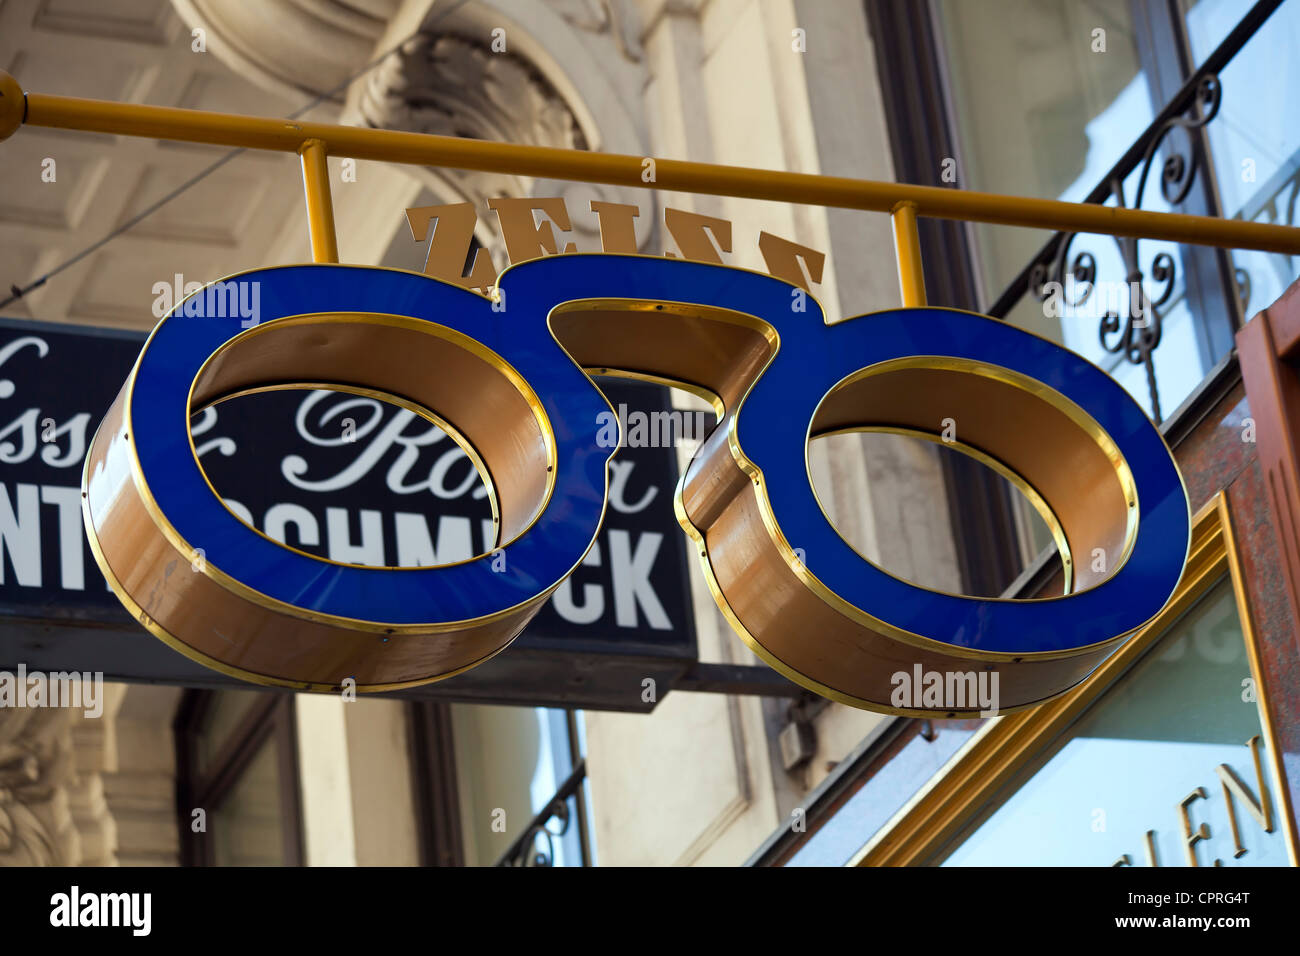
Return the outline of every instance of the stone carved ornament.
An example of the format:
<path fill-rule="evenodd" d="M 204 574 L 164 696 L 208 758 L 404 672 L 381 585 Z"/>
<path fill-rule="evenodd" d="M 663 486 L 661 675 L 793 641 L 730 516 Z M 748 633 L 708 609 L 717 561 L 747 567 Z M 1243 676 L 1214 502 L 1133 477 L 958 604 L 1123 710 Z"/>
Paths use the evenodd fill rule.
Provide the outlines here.
<path fill-rule="evenodd" d="M 565 99 L 531 63 L 512 52 L 493 52 L 489 43 L 453 34 L 418 36 L 374 69 L 359 100 L 360 123 L 372 127 L 570 149 L 590 149 L 588 138 Z M 653 194 L 601 185 L 542 182 L 505 174 L 427 169 L 422 177 L 446 202 L 470 201 L 483 219 L 487 216 L 487 198 L 565 195 L 572 217 L 570 234 L 563 241 L 575 241 L 579 249 L 593 251 L 599 248 L 599 231 L 588 202 L 598 200 L 641 205 L 646 230 L 641 245 L 647 245 L 655 219 Z M 480 229 L 478 234 L 500 268 L 506 261 L 505 250 L 495 229 Z"/>
<path fill-rule="evenodd" d="M 640 62 L 644 56 L 640 40 L 640 22 L 633 0 L 549 0 L 550 5 L 569 23 L 575 27 L 594 34 L 610 33 L 623 56 L 631 62 Z"/>
<path fill-rule="evenodd" d="M 68 802 L 67 788 L 75 774 L 71 728 L 77 714 L 68 708 L 23 709 L 0 707 L 0 866 L 29 866 L 66 865 L 79 862 L 79 842 Z"/>

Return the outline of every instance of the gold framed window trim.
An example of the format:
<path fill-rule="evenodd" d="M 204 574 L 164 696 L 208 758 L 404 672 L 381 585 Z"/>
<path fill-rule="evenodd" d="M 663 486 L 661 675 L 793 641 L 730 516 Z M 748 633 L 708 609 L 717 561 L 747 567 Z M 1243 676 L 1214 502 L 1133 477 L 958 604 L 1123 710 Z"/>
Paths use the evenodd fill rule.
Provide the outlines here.
<path fill-rule="evenodd" d="M 848 866 L 922 866 L 937 863 L 941 854 L 952 848 L 1007 787 L 1028 778 L 1026 773 L 1091 706 L 1104 702 L 1107 691 L 1165 637 L 1171 627 L 1226 576 L 1230 578 L 1257 695 L 1263 741 L 1291 866 L 1300 865 L 1296 825 L 1273 730 L 1254 627 L 1242 573 L 1227 496 L 1220 490 L 1195 515 L 1188 563 L 1175 595 L 1163 610 L 1074 690 L 1040 707 L 992 719 L 848 861 Z"/>

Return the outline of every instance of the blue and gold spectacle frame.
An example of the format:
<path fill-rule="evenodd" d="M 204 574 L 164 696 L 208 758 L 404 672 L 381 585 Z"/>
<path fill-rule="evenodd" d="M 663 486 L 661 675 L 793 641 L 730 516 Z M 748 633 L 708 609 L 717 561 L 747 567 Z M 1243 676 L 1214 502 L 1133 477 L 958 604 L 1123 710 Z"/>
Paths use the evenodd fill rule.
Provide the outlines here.
<path fill-rule="evenodd" d="M 158 638 L 210 667 L 259 683 L 327 691 L 353 679 L 359 690 L 382 690 L 434 681 L 473 667 L 504 649 L 588 552 L 602 523 L 611 449 L 597 439 L 609 405 L 589 374 L 621 374 L 675 384 L 712 397 L 720 420 L 678 483 L 676 515 L 693 542 L 719 607 L 740 636 L 771 666 L 817 693 L 869 710 L 917 714 L 891 705 L 891 675 L 901 670 L 998 672 L 1001 711 L 1028 706 L 1070 689 L 1164 607 L 1180 579 L 1190 541 L 1190 514 L 1179 471 L 1160 434 L 1124 388 L 1084 359 L 1047 340 L 986 317 L 940 308 L 899 308 L 828 325 L 816 299 L 780 279 L 731 267 L 630 255 L 574 254 L 528 261 L 505 270 L 491 298 L 417 273 L 332 264 L 290 266 L 243 273 L 194 294 L 159 322 L 91 446 L 84 479 L 86 527 L 100 566 L 122 601 Z M 384 393 L 447 420 L 485 468 L 498 501 L 498 550 L 456 564 L 423 568 L 375 568 L 330 561 L 273 542 L 230 512 L 206 480 L 189 433 L 191 415 L 236 393 L 303 383 Z M 963 448 L 1017 480 L 1050 519 L 1068 569 L 1067 593 L 1029 601 L 945 594 L 906 582 L 857 553 L 824 515 L 808 474 L 807 445 L 820 435 L 861 428 L 936 436 L 949 419 Z M 212 306 L 233 291 L 261 304 L 256 325 Z"/>

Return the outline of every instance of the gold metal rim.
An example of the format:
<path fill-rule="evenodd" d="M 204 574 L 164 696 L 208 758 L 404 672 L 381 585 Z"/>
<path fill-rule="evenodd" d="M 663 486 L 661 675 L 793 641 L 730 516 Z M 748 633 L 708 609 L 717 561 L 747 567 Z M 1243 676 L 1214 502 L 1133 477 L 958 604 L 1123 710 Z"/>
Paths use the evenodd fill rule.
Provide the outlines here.
<path fill-rule="evenodd" d="M 970 445 L 956 440 L 946 440 L 936 435 L 916 429 L 875 425 L 843 428 L 810 434 L 809 450 L 814 440 L 849 434 L 890 434 L 921 440 L 953 450 L 967 456 L 994 471 L 1018 490 L 1043 520 L 1052 536 L 1062 563 L 1064 582 L 1063 595 L 1070 595 L 1073 576 L 1073 559 L 1068 540 L 1056 514 L 1035 488 L 1020 475 L 997 459 Z M 866 556 L 843 535 L 835 525 L 825 507 L 816 485 L 812 484 L 813 495 L 827 521 L 846 544 L 861 557 L 887 573 L 893 574 Z M 929 589 L 925 586 L 909 580 L 899 578 L 914 586 Z M 811 484 L 811 466 L 809 462 L 810 478 Z"/>
<path fill-rule="evenodd" d="M 1062 651 L 1009 652 L 974 650 L 949 644 L 899 628 L 862 611 L 829 588 L 807 569 L 785 537 L 770 507 L 761 471 L 746 458 L 736 442 L 733 427 L 727 435 L 733 456 L 762 492 L 756 498 L 765 527 L 789 568 L 806 586 L 837 612 L 869 630 L 928 652 L 984 663 L 994 662 L 1015 663 L 1064 659 L 1103 649 L 1124 641 L 1133 630 L 1094 644 Z M 1065 595 L 1041 600 L 1060 600 L 1073 595 Z"/>
<path fill-rule="evenodd" d="M 706 582 L 718 608 L 732 629 L 747 647 L 766 664 L 791 681 L 835 702 L 859 709 L 886 715 L 935 719 L 960 718 L 983 715 L 980 710 L 926 709 L 897 708 L 892 705 L 843 693 L 795 669 L 776 656 L 754 637 L 747 627 L 742 623 L 723 592 L 707 555 L 703 536 L 686 515 L 683 507 L 679 506 L 675 509 L 679 523 L 693 543 L 705 576 Z M 999 709 L 997 715 L 1017 713 L 1040 706 L 1044 701 L 1039 700 Z"/>
<path fill-rule="evenodd" d="M 249 523 L 227 506 L 224 499 L 212 483 L 198 458 L 197 448 L 191 432 L 190 445 L 206 484 L 230 514 L 255 533 L 272 543 L 299 554 L 339 566 L 362 568 L 381 567 L 386 570 L 405 571 L 454 566 L 477 560 L 497 550 L 501 528 L 497 493 L 489 471 L 475 448 L 456 428 L 428 409 L 399 395 L 376 389 L 330 383 L 304 382 L 255 387 L 241 390 L 222 396 L 191 412 L 191 416 L 229 401 L 255 394 L 280 391 L 325 390 L 375 399 L 407 410 L 441 429 L 469 458 L 479 479 L 486 489 L 494 523 L 493 548 L 461 561 L 416 566 L 404 565 L 387 565 L 375 566 L 339 561 L 311 553 L 273 538 Z"/>
<path fill-rule="evenodd" d="M 1066 659 L 1101 650 L 1120 643 L 1142 626 L 1094 644 L 1062 651 L 1010 652 L 970 650 L 900 629 L 861 610 L 827 587 L 804 566 L 785 537 L 772 511 L 761 470 L 750 461 L 740 447 L 736 432 L 737 418 L 749 393 L 771 363 L 771 359 L 758 371 L 721 423 L 727 430 L 727 441 L 733 459 L 737 465 L 758 487 L 760 493 L 756 496 L 760 512 L 771 539 L 781 552 L 787 564 L 806 586 L 841 615 L 874 632 L 930 652 L 983 663 L 994 662 L 1014 663 Z M 757 316 L 737 310 L 700 306 L 696 303 L 632 298 L 595 297 L 563 303 L 553 309 L 547 320 L 553 337 L 562 351 L 572 359 L 572 355 L 555 335 L 552 321 L 555 315 L 574 310 L 626 309 L 630 306 L 643 308 L 662 305 L 680 315 L 698 314 L 703 307 L 718 315 L 714 317 L 751 328 L 762 333 L 773 346 L 773 359 L 780 346 L 779 331 L 769 323 Z M 684 529 L 694 542 L 710 588 L 720 609 L 729 620 L 733 619 L 705 554 L 699 546 L 701 542 L 698 530 L 684 516 L 683 490 L 685 471 L 675 493 L 674 508 Z M 1020 332 L 1035 337 L 1084 361 L 1088 360 L 1058 343 L 1031 330 L 1017 328 Z M 990 321 L 988 316 L 968 311 L 927 305 L 922 308 L 961 313 Z M 1185 485 L 1167 444 L 1157 430 L 1160 440 L 1171 460 L 1186 498 Z M 700 385 L 662 377 L 662 383 L 698 390 Z M 856 699 L 830 691 L 826 695 L 857 707 Z M 868 318 L 872 315 L 900 311 L 896 309 L 887 309 L 852 317 L 846 321 Z M 741 269 L 787 285 L 793 290 L 798 287 L 781 279 L 746 269 Z M 825 319 L 825 311 L 815 297 L 810 297 L 822 312 L 824 325 L 831 325 Z M 816 682 L 809 678 L 804 678 L 798 682 L 812 689 Z M 503 277 L 511 270 L 527 263 L 510 265 L 501 273 Z M 1061 600 L 1070 595 L 1037 600 Z M 637 254 L 637 258 L 659 258 Z M 607 375 L 612 372 L 608 367 L 602 367 Z M 1190 548 L 1190 536 L 1183 563 Z M 1137 501 L 1135 488 L 1132 501 Z M 792 672 L 785 675 L 795 680 Z"/>
<path fill-rule="evenodd" d="M 782 554 L 787 564 L 799 574 L 805 585 L 837 611 L 844 613 L 845 604 L 836 595 L 823 588 L 819 589 L 820 582 L 808 575 L 801 562 L 797 563 L 793 550 L 785 539 L 776 523 L 770 507 L 760 471 L 745 457 L 740 448 L 735 433 L 735 415 L 733 415 L 725 437 L 727 441 L 730 453 L 738 468 L 744 473 L 749 475 L 758 487 L 756 496 L 759 512 L 771 538 Z M 990 652 L 979 652 L 963 653 L 962 649 L 955 648 L 950 645 L 900 631 L 872 618 L 868 615 L 849 614 L 848 617 L 862 623 L 864 618 L 869 621 L 866 625 L 874 632 L 887 637 L 893 637 L 908 643 L 915 644 L 933 652 L 950 656 L 968 658 L 974 660 L 988 661 L 992 660 L 1021 661 L 1042 660 L 1054 658 L 1074 657 L 1091 649 L 1102 648 L 1125 639 L 1125 635 L 1121 635 L 1088 648 L 1075 648 L 1065 652 L 1037 652 L 1021 654 Z M 293 616 L 326 624 L 340 623 L 352 630 L 388 633 L 400 633 L 407 630 L 417 630 L 424 633 L 443 631 L 456 631 L 475 624 L 487 622 L 514 612 L 529 602 L 524 602 L 514 608 L 504 610 L 488 616 L 470 621 L 452 623 L 444 625 L 386 625 L 369 622 L 332 618 L 322 615 L 316 615 L 310 612 L 304 613 L 292 613 L 299 610 L 294 607 L 288 611 Z M 731 316 L 740 316 L 739 323 L 760 331 L 779 348 L 776 331 L 771 325 L 756 317 L 738 313 L 733 310 L 716 310 L 728 312 Z M 737 401 L 737 410 L 743 404 L 743 400 L 771 361 L 770 356 L 768 362 L 755 371 L 754 376 Z M 721 595 L 706 556 L 702 556 L 707 578 L 717 600 Z M 209 567 L 212 579 L 230 591 L 232 581 L 217 569 Z M 137 483 L 137 491 L 140 478 L 138 460 L 135 455 L 135 450 L 133 446 L 130 449 L 133 478 Z M 679 482 L 674 504 L 675 509 L 682 509 L 682 491 L 684 487 L 685 473 Z M 147 489 L 143 489 L 141 497 L 147 506 L 152 504 L 154 509 L 150 516 L 157 520 L 156 505 L 148 494 Z M 610 302 L 617 303 L 619 307 L 624 309 L 637 300 L 619 299 L 611 299 Z M 681 309 L 699 313 L 700 307 L 692 303 L 680 303 Z M 689 535 L 698 544 L 702 543 L 697 535 L 691 533 L 693 527 L 687 521 L 683 526 Z M 139 359 L 128 381 L 128 389 L 134 387 L 134 377 L 139 367 Z M 1027 330 L 1020 330 L 1050 342 L 1052 341 Z M 181 541 L 182 552 L 188 554 L 191 550 Z M 128 401 L 126 409 L 126 421 L 129 427 L 129 415 L 130 407 Z M 557 310 L 553 310 L 547 320 L 549 326 Z M 679 383 L 674 380 L 666 379 L 670 383 L 690 386 L 691 383 Z M 268 271 L 263 268 L 236 275 Z M 608 491 L 608 471 L 606 469 L 605 490 Z M 581 557 L 569 570 L 570 572 L 581 563 Z M 572 356 L 561 344 L 560 348 L 567 355 Z M 840 697 L 844 702 L 852 702 L 851 698 Z M 419 273 L 409 272 L 413 275 L 419 275 L 423 278 L 430 278 Z M 725 607 L 725 600 L 719 602 L 720 608 Z M 925 710 L 926 715 L 933 716 L 933 712 Z M 589 303 L 593 300 L 577 300 L 581 302 Z M 807 678 L 800 682 L 808 686 Z M 168 536 L 175 547 L 177 542 Z M 783 283 L 791 288 L 796 288 L 789 283 Z M 469 295 L 477 294 L 462 289 Z M 881 705 L 874 705 L 872 709 L 877 709 Z M 553 326 L 550 333 L 555 336 Z M 1053 342 L 1054 347 L 1062 347 Z M 823 309 L 823 321 L 826 314 Z M 743 631 L 737 631 L 744 637 Z M 409 271 L 407 270 L 389 270 L 393 271 Z M 503 277 L 509 269 L 502 273 Z M 836 697 L 832 692 L 829 696 Z M 892 309 L 883 311 L 898 311 Z M 237 277 L 233 276 L 224 281 Z M 646 256 L 645 258 L 658 258 Z M 777 279 L 773 281 L 782 282 Z M 350 313 L 356 315 L 361 313 Z M 273 321 L 284 321 L 279 319 Z M 1181 483 L 1181 473 L 1179 479 Z"/>
<path fill-rule="evenodd" d="M 1067 584 L 1063 595 L 1029 599 L 983 597 L 978 600 L 1002 603 L 1025 603 L 1029 601 L 1058 601 L 1089 590 L 1117 576 L 1125 566 L 1135 546 L 1139 524 L 1140 504 L 1135 480 L 1127 463 L 1110 435 L 1078 405 L 1048 385 L 1016 371 L 999 366 L 946 356 L 911 356 L 878 363 L 847 376 L 829 389 L 814 409 L 805 445 L 805 469 L 809 468 L 806 443 L 824 433 L 813 433 L 812 426 L 825 403 L 836 391 L 867 378 L 909 369 L 952 371 L 988 379 L 1027 392 L 1067 418 L 1095 443 L 1111 464 L 1128 507 L 1123 546 L 1119 560 L 1101 581 L 1075 592 L 1071 591 L 1072 560 L 1070 547 L 1055 511 L 1028 481 L 1004 464 L 993 450 L 976 448 L 964 443 L 944 441 L 946 445 L 967 454 L 992 468 L 1016 486 L 1031 502 L 1048 524 L 1065 563 Z M 950 597 L 971 597 L 935 588 L 913 584 L 921 590 Z M 821 512 L 826 513 L 808 469 L 808 481 Z M 906 429 L 902 432 L 931 441 L 935 438 L 924 431 Z M 900 432 L 892 425 L 871 425 L 870 430 Z M 870 564 L 894 578 L 889 571 L 865 556 L 859 555 Z"/>
<path fill-rule="evenodd" d="M 252 588 L 205 560 L 201 571 L 226 590 L 268 610 L 315 623 L 375 634 L 420 634 L 449 633 L 501 620 L 519 611 L 539 599 L 544 600 L 570 574 L 579 567 L 596 540 L 594 535 L 584 552 L 553 587 L 518 604 L 480 617 L 460 621 L 407 624 L 394 622 L 379 622 L 349 618 L 312 611 L 287 604 Z M 132 480 L 147 512 L 173 548 L 183 555 L 193 555 L 196 549 L 183 539 L 162 513 L 145 482 L 134 443 L 128 442 Z M 412 327 L 417 331 L 430 331 L 422 327 L 437 325 L 425 320 L 384 313 L 330 313 L 335 316 L 373 317 L 378 323 Z M 555 459 L 554 436 L 544 410 L 530 387 L 524 382 L 526 389 L 521 392 L 544 424 L 548 445 L 548 458 L 553 463 Z M 131 401 L 140 362 L 138 357 L 125 386 L 127 393 L 123 411 L 124 431 L 131 431 Z M 287 321 L 305 322 L 315 317 L 311 314 L 278 318 L 246 330 L 241 335 Z M 481 356 L 490 363 L 495 353 L 461 333 L 445 329 L 471 342 L 486 355 Z M 519 374 L 501 359 L 500 371 L 508 377 Z M 554 485 L 554 468 L 547 485 L 547 504 Z M 157 330 L 156 326 L 141 352 L 142 357 Z M 606 469 L 605 486 L 606 498 L 608 493 L 608 469 Z M 98 429 L 90 447 L 99 439 Z M 267 271 L 261 269 L 235 275 Z M 234 276 L 216 281 L 229 281 Z M 602 505 L 601 519 L 603 523 L 604 509 Z"/>
<path fill-rule="evenodd" d="M 861 611 L 827 587 L 804 566 L 785 537 L 772 510 L 761 470 L 749 460 L 741 448 L 736 433 L 736 415 L 729 418 L 727 438 L 731 454 L 739 466 L 759 488 L 762 493 L 756 496 L 759 509 L 770 536 L 782 554 L 788 566 L 807 586 L 842 615 L 876 632 L 927 651 L 983 662 L 1005 662 L 1012 663 L 1070 658 L 1118 644 L 1156 618 L 1160 611 L 1134 629 L 1101 642 L 1065 651 L 1008 652 L 990 651 L 973 651 L 948 644 L 898 628 Z M 1186 505 L 1186 487 L 1176 461 L 1162 435 L 1154 430 L 1169 457 L 1179 481 L 1191 526 L 1190 507 Z M 1030 330 L 1017 328 L 1021 332 L 1043 340 L 1058 348 L 1066 348 Z M 931 308 L 971 315 L 988 320 L 986 316 L 964 310 L 925 306 Z M 1189 534 L 1183 562 L 1184 568 L 1191 548 L 1191 538 Z M 1038 600 L 1064 600 L 1072 594 Z M 864 318 L 870 315 L 900 310 L 891 309 L 856 317 Z M 1084 362 L 1088 360 L 1072 352 Z"/>
<path fill-rule="evenodd" d="M 187 396 L 187 416 L 193 413 L 193 396 L 197 384 L 214 361 L 231 348 L 244 344 L 257 333 L 302 325 L 329 324 L 354 324 L 353 319 L 360 319 L 360 324 L 374 324 L 408 329 L 419 333 L 432 335 L 463 349 L 496 369 L 512 384 L 528 405 L 547 444 L 548 471 L 544 495 L 527 525 L 501 547 L 507 547 L 529 530 L 546 510 L 554 491 L 557 454 L 554 432 L 540 400 L 525 378 L 497 353 L 461 332 L 431 321 L 388 313 L 366 312 L 310 313 L 281 317 L 245 330 L 225 342 L 207 358 L 196 373 Z M 333 390 L 389 396 L 394 402 L 425 417 L 437 424 L 445 424 L 442 419 L 419 403 L 394 393 L 371 388 L 329 384 L 324 386 Z M 490 478 L 490 472 L 484 464 L 479 472 L 489 476 L 485 481 L 493 497 L 494 516 L 498 517 L 495 487 Z M 477 465 L 477 452 L 466 438 L 461 446 Z M 448 432 L 455 441 L 460 431 L 453 427 Z M 290 388 L 299 387 L 297 382 L 271 387 Z M 130 425 L 130 397 L 128 397 L 126 421 Z M 315 559 L 340 564 L 314 555 L 307 555 Z M 396 566 L 393 570 L 422 570 Z M 190 435 L 189 442 L 193 453 L 195 443 Z M 502 529 L 498 521 L 498 541 Z M 134 386 L 134 370 L 130 380 Z"/>
<path fill-rule="evenodd" d="M 187 644 L 165 629 L 135 601 L 122 585 L 107 562 L 90 516 L 88 502 L 83 493 L 82 509 L 88 542 L 97 565 L 113 592 L 140 625 L 146 628 L 152 635 L 177 652 L 203 666 L 230 677 L 261 686 L 283 688 L 302 692 L 337 693 L 342 689 L 341 685 L 306 681 L 296 681 L 241 669 L 209 656 Z M 357 693 L 380 693 L 436 683 L 474 668 L 505 650 L 511 642 L 506 644 L 479 660 L 446 673 L 427 678 L 410 681 L 380 684 L 357 684 Z M 83 469 L 83 486 L 87 476 Z"/>
<path fill-rule="evenodd" d="M 584 367 L 583 371 L 588 375 L 623 379 L 668 387 L 686 392 L 708 403 L 711 407 L 719 423 L 724 418 L 726 413 L 724 404 L 718 395 L 702 385 L 662 376 L 602 367 Z"/>

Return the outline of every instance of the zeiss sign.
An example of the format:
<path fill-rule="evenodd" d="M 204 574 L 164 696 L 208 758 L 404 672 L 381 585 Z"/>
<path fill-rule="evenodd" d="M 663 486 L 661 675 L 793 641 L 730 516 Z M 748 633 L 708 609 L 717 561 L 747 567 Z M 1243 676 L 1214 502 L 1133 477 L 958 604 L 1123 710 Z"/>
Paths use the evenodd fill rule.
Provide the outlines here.
<path fill-rule="evenodd" d="M 321 388 L 259 390 L 205 406 L 190 418 L 195 452 L 212 487 L 232 514 L 260 533 L 300 552 L 333 562 L 379 567 L 419 567 L 462 562 L 497 546 L 490 476 L 458 437 L 426 417 L 377 397 Z M 672 512 L 678 446 L 687 441 L 693 414 L 672 410 L 662 386 L 610 380 L 603 385 L 624 409 L 624 418 L 654 424 L 656 441 L 624 444 L 612 466 L 607 514 L 602 533 L 579 568 L 552 593 L 515 646 L 520 661 L 557 683 L 587 671 L 587 683 L 551 696 L 499 667 L 500 680 L 464 680 L 463 698 L 608 707 L 623 703 L 597 684 L 599 672 L 628 659 L 627 708 L 646 709 L 637 674 L 655 674 L 665 684 L 696 656 L 685 547 Z M 12 632 L 46 622 L 117 625 L 128 619 L 99 570 L 83 527 L 81 476 L 93 432 L 146 341 L 143 334 L 7 321 L 0 328 L 0 597 Z M 188 570 L 201 567 L 205 554 L 196 549 Z"/>
<path fill-rule="evenodd" d="M 1188 552 L 1191 520 L 1180 474 L 1159 432 L 1118 383 L 1069 350 L 1004 323 L 956 310 L 911 307 L 830 323 L 807 291 L 781 279 L 718 265 L 617 254 L 565 254 L 515 264 L 486 295 L 429 276 L 378 268 L 325 264 L 261 269 L 222 281 L 261 309 L 251 321 L 225 308 L 211 315 L 199 289 L 161 320 L 102 422 L 85 461 L 82 506 L 91 548 L 110 585 L 138 622 L 165 643 L 207 667 L 249 681 L 307 690 L 391 691 L 469 672 L 501 652 L 547 607 L 572 617 L 580 606 L 569 578 L 589 568 L 617 566 L 636 576 L 654 557 L 602 528 L 635 498 L 610 490 L 622 477 L 608 435 L 616 404 L 592 376 L 614 375 L 676 383 L 712 400 L 718 419 L 675 489 L 674 513 L 727 623 L 772 668 L 819 694 L 859 707 L 895 713 L 979 713 L 980 703 L 900 701 L 892 677 L 904 665 L 921 673 L 989 672 L 999 688 L 997 712 L 1033 705 L 1069 690 L 1163 609 L 1179 582 Z M 857 552 L 837 533 L 811 489 L 807 445 L 818 434 L 881 429 L 947 440 L 1020 482 L 1052 526 L 1065 569 L 1065 592 L 1025 601 L 938 593 L 898 579 Z M 413 485 L 404 464 L 437 444 L 434 431 L 405 432 L 416 417 L 447 427 L 485 483 L 491 512 L 436 530 L 413 511 L 381 515 L 311 514 L 268 496 L 233 503 L 214 485 L 190 422 L 202 410 L 229 404 L 305 385 L 353 395 L 352 444 L 362 430 L 360 456 L 326 466 L 273 447 L 266 452 L 295 491 L 369 474 L 392 491 L 452 492 L 451 464 Z M 399 430 L 385 434 L 364 400 L 383 400 L 410 413 Z M 398 470 L 381 479 L 367 461 L 368 441 L 399 449 Z M 299 433 L 321 449 L 319 422 Z M 642 599 L 650 632 L 664 620 Z M 341 424 L 339 408 L 319 413 Z"/>

